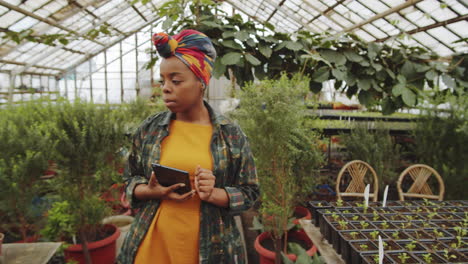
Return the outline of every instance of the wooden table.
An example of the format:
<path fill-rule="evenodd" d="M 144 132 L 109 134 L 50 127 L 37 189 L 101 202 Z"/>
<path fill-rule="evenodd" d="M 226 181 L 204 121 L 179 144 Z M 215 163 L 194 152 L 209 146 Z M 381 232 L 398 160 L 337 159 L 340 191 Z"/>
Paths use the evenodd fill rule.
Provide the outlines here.
<path fill-rule="evenodd" d="M 343 260 L 340 255 L 338 255 L 331 245 L 325 240 L 320 232 L 320 230 L 311 223 L 311 220 L 299 220 L 300 223 L 304 230 L 317 248 L 322 258 L 326 263 L 341 264 L 346 264 Z"/>
<path fill-rule="evenodd" d="M 61 244 L 60 242 L 39 242 L 35 243 L 7 243 L 2 245 L 2 256 L 0 256 L 0 264 L 46 264 L 52 257 Z"/>

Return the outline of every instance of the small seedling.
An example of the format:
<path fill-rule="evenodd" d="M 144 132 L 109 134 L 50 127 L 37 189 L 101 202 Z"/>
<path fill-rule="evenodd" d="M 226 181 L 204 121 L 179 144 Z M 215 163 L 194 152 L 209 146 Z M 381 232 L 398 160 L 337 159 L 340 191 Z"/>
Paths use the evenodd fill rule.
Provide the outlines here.
<path fill-rule="evenodd" d="M 381 227 L 384 229 L 388 229 L 389 227 L 389 223 L 388 225 L 387 221 L 383 221 L 381 224 Z"/>
<path fill-rule="evenodd" d="M 450 259 L 456 259 L 456 256 L 454 254 L 450 254 L 448 249 L 444 249 L 444 251 L 443 255 L 446 260 L 450 261 Z"/>
<path fill-rule="evenodd" d="M 428 254 L 424 254 L 422 255 L 425 262 L 426 263 L 431 264 L 433 260 L 431 253 L 426 253 Z"/>
<path fill-rule="evenodd" d="M 320 201 L 317 205 L 317 207 L 323 207 L 322 203 Z"/>
<path fill-rule="evenodd" d="M 367 250 L 368 249 L 368 245 L 364 244 L 359 244 L 359 247 L 363 250 Z"/>
<path fill-rule="evenodd" d="M 349 210 L 345 210 L 344 212 L 343 210 L 343 213 L 348 214 L 351 212 Z"/>
<path fill-rule="evenodd" d="M 375 230 L 371 232 L 370 233 L 371 236 L 374 240 L 377 239 L 378 234 L 379 236 L 379 231 Z"/>
<path fill-rule="evenodd" d="M 338 199 L 336 202 L 336 204 L 338 207 L 342 207 L 343 205 L 343 200 L 342 199 Z"/>
<path fill-rule="evenodd" d="M 391 236 L 392 234 L 392 236 L 395 240 L 399 240 L 400 238 L 398 229 L 397 231 L 392 232 Z"/>
<path fill-rule="evenodd" d="M 374 253 L 373 258 L 374 263 L 378 264 L 379 262 L 379 254 L 375 254 Z"/>
<path fill-rule="evenodd" d="M 436 238 L 441 237 L 443 237 L 443 233 L 439 231 L 435 228 L 434 227 L 433 232 Z"/>
<path fill-rule="evenodd" d="M 414 241 L 409 242 L 411 243 L 406 244 L 405 248 L 409 250 L 407 251 L 411 251 L 410 252 L 414 250 L 416 246 L 416 241 L 412 240 Z"/>
<path fill-rule="evenodd" d="M 438 214 L 436 212 L 432 212 L 428 214 L 427 217 L 431 220 Z"/>
<path fill-rule="evenodd" d="M 405 252 L 401 253 L 399 253 L 398 257 L 400 260 L 402 264 L 406 263 L 406 261 L 411 257 Z"/>
<path fill-rule="evenodd" d="M 339 215 L 335 213 L 337 212 L 333 212 L 331 216 L 336 223 L 337 219 L 338 221 Z"/>
<path fill-rule="evenodd" d="M 347 229 L 348 225 L 348 222 L 344 220 L 339 220 L 338 222 L 340 227 L 342 230 Z"/>
<path fill-rule="evenodd" d="M 369 225 L 370 224 L 365 221 L 360 221 L 360 226 L 361 224 L 362 229 L 366 229 Z"/>
<path fill-rule="evenodd" d="M 377 211 L 374 211 L 373 214 L 373 221 L 375 221 L 379 220 L 379 215 Z"/>
<path fill-rule="evenodd" d="M 354 232 L 350 232 L 350 234 L 353 240 L 355 240 L 358 234 L 358 232 L 352 231 Z"/>
<path fill-rule="evenodd" d="M 352 217 L 352 220 L 356 221 L 359 217 L 360 216 L 356 215 Z"/>

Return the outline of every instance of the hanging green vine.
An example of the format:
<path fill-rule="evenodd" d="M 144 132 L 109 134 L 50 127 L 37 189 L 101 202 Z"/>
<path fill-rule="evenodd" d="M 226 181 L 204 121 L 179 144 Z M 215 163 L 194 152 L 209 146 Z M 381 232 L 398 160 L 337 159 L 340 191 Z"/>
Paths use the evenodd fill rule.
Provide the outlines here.
<path fill-rule="evenodd" d="M 356 95 L 361 103 L 369 107 L 380 105 L 383 114 L 390 114 L 399 108 L 414 107 L 423 100 L 423 90 L 430 90 L 434 96 L 439 93 L 452 93 L 460 96 L 465 94 L 468 87 L 468 78 L 466 73 L 468 54 L 455 55 L 451 59 L 443 58 L 422 48 L 401 45 L 397 48 L 381 43 L 366 43 L 353 34 L 330 35 L 326 33 L 318 34 L 302 31 L 294 35 L 275 32 L 274 26 L 267 23 L 262 25 L 252 21 L 246 21 L 238 14 L 229 17 L 214 1 L 186 1 L 174 0 L 165 3 L 159 11 L 159 15 L 167 18 L 163 23 L 163 29 L 173 34 L 185 28 L 192 28 L 205 33 L 212 39 L 218 53 L 218 58 L 215 63 L 214 76 L 219 77 L 223 75 L 230 79 L 234 78 L 240 86 L 255 79 L 276 78 L 284 71 L 291 75 L 296 72 L 301 72 L 311 77 L 310 90 L 316 93 L 321 92 L 323 81 L 334 80 L 335 88 L 350 97 Z M 154 59 L 147 65 L 153 66 L 158 57 L 154 55 Z"/>

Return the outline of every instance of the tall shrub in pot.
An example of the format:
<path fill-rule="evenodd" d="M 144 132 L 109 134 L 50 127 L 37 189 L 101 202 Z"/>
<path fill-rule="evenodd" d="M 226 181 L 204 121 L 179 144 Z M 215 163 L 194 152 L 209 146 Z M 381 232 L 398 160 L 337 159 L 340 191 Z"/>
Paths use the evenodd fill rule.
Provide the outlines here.
<path fill-rule="evenodd" d="M 5 230 L 10 242 L 21 240 L 27 242 L 31 237 L 35 237 L 41 226 L 41 218 L 42 209 L 35 201 L 39 201 L 41 193 L 42 182 L 40 178 L 48 168 L 48 161 L 53 153 L 49 150 L 54 149 L 54 142 L 50 137 L 50 125 L 44 115 L 48 108 L 46 101 L 37 101 L 14 106 L 9 106 L 0 110 L 0 185 L 3 189 L 0 193 L 0 230 Z"/>
<path fill-rule="evenodd" d="M 256 162 L 259 176 L 261 195 L 261 201 L 260 212 L 265 231 L 269 233 L 274 242 L 276 255 L 275 260 L 277 264 L 281 262 L 281 251 L 286 252 L 287 244 L 287 232 L 290 226 L 290 222 L 297 199 L 297 195 L 301 193 L 301 189 L 312 185 L 316 171 L 322 161 L 321 157 L 314 141 L 316 137 L 308 127 L 305 121 L 305 107 L 302 100 L 308 89 L 308 83 L 306 79 L 297 75 L 291 78 L 283 75 L 277 80 L 267 80 L 245 86 L 240 94 L 240 108 L 233 113 L 233 117 L 239 122 L 249 139 Z"/>
<path fill-rule="evenodd" d="M 104 230 L 101 222 L 104 217 L 108 216 L 110 212 L 109 207 L 100 197 L 103 191 L 110 187 L 119 177 L 114 163 L 121 161 L 112 157 L 118 153 L 125 140 L 122 116 L 108 106 L 100 106 L 76 100 L 74 103 L 64 102 L 57 104 L 54 117 L 55 125 L 52 135 L 53 139 L 57 141 L 57 145 L 55 149 L 55 156 L 60 172 L 59 176 L 54 179 L 53 183 L 55 191 L 59 194 L 61 202 L 55 204 L 50 212 L 48 224 L 44 231 L 49 237 L 64 238 L 71 242 L 79 242 L 82 246 L 86 263 L 91 263 L 88 247 L 88 242 L 95 241 Z"/>

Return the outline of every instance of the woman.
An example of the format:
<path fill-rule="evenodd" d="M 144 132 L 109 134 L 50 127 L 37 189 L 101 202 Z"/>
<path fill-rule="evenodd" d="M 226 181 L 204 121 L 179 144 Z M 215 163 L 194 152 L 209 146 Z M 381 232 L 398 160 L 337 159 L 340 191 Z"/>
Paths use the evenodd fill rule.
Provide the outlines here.
<path fill-rule="evenodd" d="M 119 256 L 118 263 L 127 264 L 131 263 L 142 264 L 146 263 L 177 264 L 202 263 L 244 263 L 245 255 L 233 216 L 251 207 L 259 195 L 255 165 L 246 137 L 239 127 L 223 116 L 216 113 L 202 98 L 209 82 L 216 53 L 212 43 L 206 35 L 194 30 L 185 30 L 171 37 L 163 33 L 158 33 L 153 36 L 153 41 L 162 59 L 160 70 L 164 103 L 169 110 L 147 118 L 136 132 L 133 139 L 133 144 L 124 178 L 126 183 L 126 194 L 132 206 L 139 209 Z M 151 168 L 152 162 L 188 171 L 190 176 L 192 191 L 181 195 L 175 192 L 179 185 L 164 187 L 159 184 Z"/>

